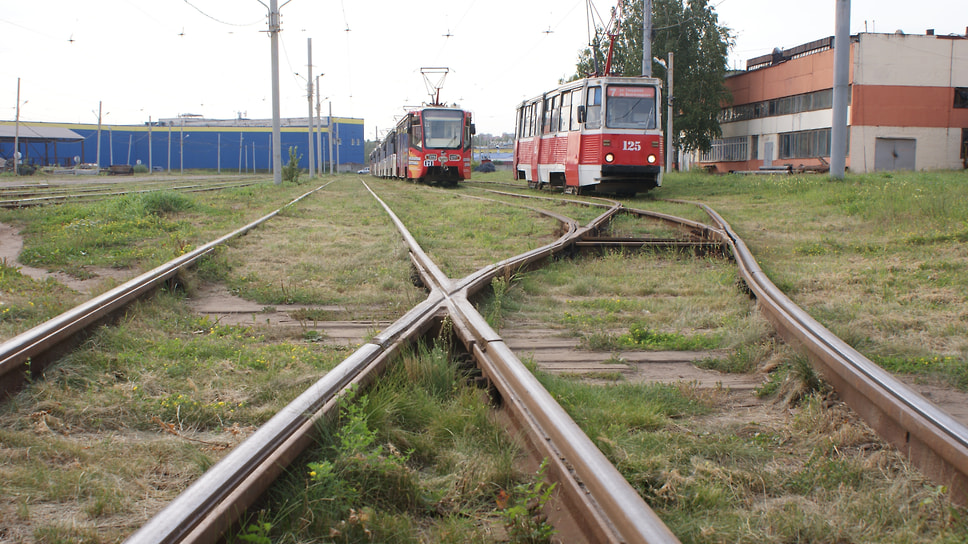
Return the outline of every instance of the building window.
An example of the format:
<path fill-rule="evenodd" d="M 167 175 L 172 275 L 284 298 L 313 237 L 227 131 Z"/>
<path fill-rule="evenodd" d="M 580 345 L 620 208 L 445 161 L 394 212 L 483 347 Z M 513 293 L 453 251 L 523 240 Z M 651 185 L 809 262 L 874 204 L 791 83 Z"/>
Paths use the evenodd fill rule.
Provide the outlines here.
<path fill-rule="evenodd" d="M 954 97 L 954 108 L 968 108 L 968 88 L 955 88 Z"/>
<path fill-rule="evenodd" d="M 720 122 L 723 123 L 763 118 L 782 115 L 786 115 L 832 108 L 832 88 L 819 91 L 758 102 L 733 106 L 723 109 L 720 115 Z"/>
<path fill-rule="evenodd" d="M 748 146 L 748 138 L 744 136 L 717 140 L 713 140 L 709 151 L 701 153 L 700 162 L 724 162 L 743 161 L 747 160 Z"/>
<path fill-rule="evenodd" d="M 750 160 L 758 160 L 758 141 L 759 135 L 751 135 L 750 140 Z"/>
<path fill-rule="evenodd" d="M 779 159 L 812 158 L 830 156 L 831 140 L 831 129 L 823 129 L 779 134 Z"/>

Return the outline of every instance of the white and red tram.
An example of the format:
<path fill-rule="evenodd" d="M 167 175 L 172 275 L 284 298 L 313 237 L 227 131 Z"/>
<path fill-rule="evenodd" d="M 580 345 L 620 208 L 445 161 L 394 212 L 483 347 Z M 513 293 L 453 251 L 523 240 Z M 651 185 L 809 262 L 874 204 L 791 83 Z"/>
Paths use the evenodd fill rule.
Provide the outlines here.
<path fill-rule="evenodd" d="M 591 191 L 627 195 L 643 192 L 661 186 L 663 171 L 663 141 L 659 108 L 661 81 L 654 77 L 591 77 L 570 82 L 521 104 L 517 109 L 513 165 L 516 179 L 526 179 L 531 188 L 553 187 L 577 194 Z"/>
<path fill-rule="evenodd" d="M 406 179 L 421 182 L 455 185 L 460 181 L 471 178 L 472 138 L 475 131 L 471 112 L 452 107 L 434 106 L 409 111 L 370 155 L 370 173 L 375 176 Z"/>

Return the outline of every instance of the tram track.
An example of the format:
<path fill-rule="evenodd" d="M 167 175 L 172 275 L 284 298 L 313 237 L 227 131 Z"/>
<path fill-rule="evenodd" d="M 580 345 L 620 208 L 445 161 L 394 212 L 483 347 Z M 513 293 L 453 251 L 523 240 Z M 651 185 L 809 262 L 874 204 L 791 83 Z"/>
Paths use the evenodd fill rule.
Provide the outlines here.
<path fill-rule="evenodd" d="M 58 204 L 68 202 L 92 202 L 132 194 L 142 194 L 160 191 L 193 192 L 203 192 L 244 187 L 260 182 L 257 178 L 247 176 L 234 178 L 219 177 L 213 182 L 200 178 L 170 178 L 163 180 L 142 180 L 134 182 L 130 180 L 93 183 L 70 183 L 58 182 L 33 185 L 16 185 L 0 186 L 0 207 L 9 209 Z M 126 181 L 131 183 L 124 189 Z"/>
<path fill-rule="evenodd" d="M 437 326 L 445 315 L 453 319 L 459 337 L 507 402 L 516 428 L 531 430 L 529 442 L 536 456 L 557 460 L 551 475 L 567 489 L 569 507 L 580 510 L 588 542 L 675 542 L 675 538 L 607 460 L 538 384 L 500 337 L 483 320 L 467 299 L 488 285 L 494 277 L 527 267 L 576 246 L 614 243 L 597 236 L 596 231 L 617 213 L 630 213 L 665 221 L 691 234 L 691 243 L 720 248 L 727 245 L 739 264 L 745 280 L 779 329 L 806 346 L 826 344 L 817 351 L 828 353 L 837 342 L 826 336 L 821 342 L 812 338 L 811 323 L 797 314 L 759 270 L 742 241 L 714 211 L 706 209 L 713 219 L 713 226 L 639 210 L 629 210 L 615 203 L 584 228 L 569 220 L 562 235 L 554 243 L 483 268 L 463 278 L 452 280 L 426 255 L 391 209 L 373 193 L 396 223 L 410 248 L 411 258 L 429 292 L 428 298 L 372 339 L 232 451 L 158 515 L 128 539 L 132 542 L 211 542 L 218 538 L 281 470 L 305 447 L 316 421 L 333 409 L 347 386 L 369 383 L 402 346 Z M 954 491 L 961 489 L 965 463 L 949 453 L 953 446 L 946 442 L 942 452 L 928 451 L 946 463 L 946 469 L 936 476 Z M 930 423 L 931 409 L 923 410 L 917 425 L 904 430 L 926 446 L 936 443 L 917 434 Z M 965 435 L 957 426 L 939 419 L 950 436 Z M 846 394 L 847 400 L 861 415 L 866 413 L 854 406 L 856 395 Z M 165 277 L 159 275 L 149 282 L 163 282 Z M 957 476 L 950 483 L 943 479 L 953 473 Z M 835 363 L 827 361 L 826 376 Z M 911 396 L 910 404 L 920 404 Z"/>

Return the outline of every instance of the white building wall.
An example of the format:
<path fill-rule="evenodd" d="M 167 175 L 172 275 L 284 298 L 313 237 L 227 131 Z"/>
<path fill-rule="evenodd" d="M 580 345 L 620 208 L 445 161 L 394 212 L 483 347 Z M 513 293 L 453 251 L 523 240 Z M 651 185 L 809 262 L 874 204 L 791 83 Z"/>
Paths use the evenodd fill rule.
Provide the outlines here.
<path fill-rule="evenodd" d="M 849 145 L 850 171 L 858 173 L 871 172 L 875 171 L 875 146 L 877 138 L 892 138 L 913 139 L 917 140 L 917 148 L 915 170 L 947 169 L 956 170 L 963 167 L 960 157 L 961 128 L 882 127 L 861 126 L 850 128 L 850 141 Z"/>
<path fill-rule="evenodd" d="M 968 87 L 968 71 L 951 68 L 968 64 L 968 39 L 945 39 L 932 36 L 912 35 L 876 34 L 860 33 L 853 60 L 853 84 L 864 85 L 886 85 L 944 87 Z"/>

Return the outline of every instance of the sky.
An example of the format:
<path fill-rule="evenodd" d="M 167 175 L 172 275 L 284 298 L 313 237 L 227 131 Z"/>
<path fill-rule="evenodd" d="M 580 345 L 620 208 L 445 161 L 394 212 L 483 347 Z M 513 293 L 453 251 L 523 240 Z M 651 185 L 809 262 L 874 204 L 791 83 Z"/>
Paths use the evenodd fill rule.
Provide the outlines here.
<path fill-rule="evenodd" d="M 318 79 L 323 113 L 364 119 L 367 140 L 381 135 L 410 107 L 427 102 L 441 78 L 439 71 L 431 74 L 429 89 L 421 68 L 448 68 L 439 93 L 442 102 L 456 103 L 473 112 L 478 133 L 499 134 L 512 131 L 516 104 L 557 86 L 559 80 L 574 73 L 578 55 L 589 41 L 589 0 L 470 0 L 446 2 L 419 0 L 278 0 L 282 16 L 279 51 L 281 117 L 304 117 L 310 112 L 307 98 L 308 52 L 311 39 L 313 81 Z M 219 119 L 272 117 L 271 50 L 267 29 L 267 0 L 0 0 L 0 120 L 15 120 L 19 77 L 21 121 L 97 124 L 99 104 L 104 124 L 129 125 L 187 114 Z M 722 24 L 730 28 L 737 40 L 729 55 L 729 67 L 743 69 L 747 59 L 833 35 L 835 1 L 710 0 Z M 968 25 L 968 9 L 962 0 L 926 0 L 913 6 L 900 0 L 852 0 L 850 32 L 912 33 L 964 34 Z M 614 0 L 592 0 L 592 12 L 607 22 Z"/>

